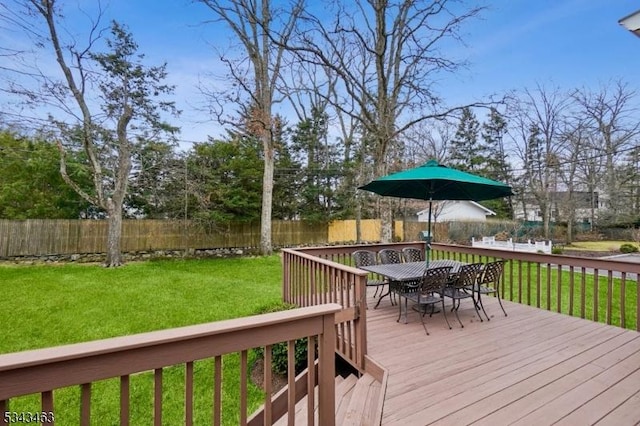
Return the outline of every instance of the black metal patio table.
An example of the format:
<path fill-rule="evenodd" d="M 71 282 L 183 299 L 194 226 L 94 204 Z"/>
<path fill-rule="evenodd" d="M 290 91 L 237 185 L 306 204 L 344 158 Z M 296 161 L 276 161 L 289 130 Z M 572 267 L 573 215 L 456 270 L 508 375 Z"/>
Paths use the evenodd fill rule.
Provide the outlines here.
<path fill-rule="evenodd" d="M 428 267 L 425 261 L 385 264 L 380 264 L 358 267 L 361 269 L 384 276 L 389 280 L 389 291 L 381 296 L 373 309 L 377 308 L 383 298 L 393 292 L 401 292 L 408 286 L 416 286 L 422 278 L 427 267 L 432 268 L 452 266 L 451 274 L 455 274 L 460 267 L 466 263 L 453 260 L 434 260 L 429 262 Z M 405 324 L 407 314 L 405 310 Z M 400 310 L 402 308 L 400 303 Z"/>

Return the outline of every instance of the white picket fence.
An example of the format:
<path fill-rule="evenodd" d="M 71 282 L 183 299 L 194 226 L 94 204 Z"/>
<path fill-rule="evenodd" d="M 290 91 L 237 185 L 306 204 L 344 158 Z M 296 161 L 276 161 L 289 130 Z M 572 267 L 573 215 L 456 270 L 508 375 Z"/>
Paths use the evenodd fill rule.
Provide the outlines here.
<path fill-rule="evenodd" d="M 499 249 L 515 251 L 551 254 L 552 250 L 552 241 L 532 241 L 530 240 L 526 243 L 514 243 L 512 239 L 505 241 L 496 241 L 494 237 L 482 237 L 482 241 L 472 238 L 472 246 L 475 247 Z"/>

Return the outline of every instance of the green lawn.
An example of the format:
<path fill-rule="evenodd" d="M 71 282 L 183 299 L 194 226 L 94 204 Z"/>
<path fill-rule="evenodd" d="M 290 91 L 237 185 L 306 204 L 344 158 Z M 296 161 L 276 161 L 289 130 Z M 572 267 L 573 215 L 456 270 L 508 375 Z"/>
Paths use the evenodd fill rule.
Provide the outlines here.
<path fill-rule="evenodd" d="M 609 252 L 614 252 L 619 250 L 622 244 L 632 244 L 637 245 L 636 243 L 629 241 L 618 241 L 608 240 L 606 241 L 596 241 L 574 242 L 569 246 L 565 248 L 573 250 L 596 251 Z"/>
<path fill-rule="evenodd" d="M 109 269 L 94 265 L 16 266 L 0 265 L 0 281 L 6 306 L 0 312 L 0 322 L 3 326 L 0 353 L 47 347 L 252 315 L 268 306 L 277 305 L 281 299 L 282 270 L 279 256 L 201 260 L 174 260 L 131 263 L 121 268 Z M 91 414 L 95 425 L 115 424 L 118 417 L 118 383 L 112 379 L 94 384 Z M 183 424 L 183 366 L 165 369 L 163 388 L 165 392 L 163 424 Z M 131 377 L 131 425 L 152 424 L 152 378 L 148 373 Z M 196 424 L 210 423 L 213 381 L 211 360 L 195 363 L 196 391 Z M 223 359 L 225 380 L 224 396 L 224 424 L 238 424 L 238 356 L 228 356 Z M 64 389 L 55 393 L 58 424 L 78 424 L 79 390 Z M 27 397 L 12 401 L 11 411 L 40 411 L 35 398 Z M 251 386 L 250 397 L 254 408 L 262 398 L 260 389 Z"/>

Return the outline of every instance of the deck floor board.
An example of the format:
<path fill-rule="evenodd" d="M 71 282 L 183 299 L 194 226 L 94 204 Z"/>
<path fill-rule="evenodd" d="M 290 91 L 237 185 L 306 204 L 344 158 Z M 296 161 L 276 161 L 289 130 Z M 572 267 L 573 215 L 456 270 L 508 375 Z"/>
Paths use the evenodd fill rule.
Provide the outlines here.
<path fill-rule="evenodd" d="M 368 298 L 367 322 L 369 355 L 389 371 L 382 418 L 382 425 L 534 424 L 541 425 L 557 422 L 564 424 L 614 424 L 620 421 L 638 422 L 640 416 L 640 333 L 514 303 L 503 301 L 508 317 L 504 316 L 494 297 L 482 298 L 491 320 L 480 322 L 471 303 L 463 303 L 458 313 L 465 328 L 460 327 L 453 313 L 446 311 L 452 328 L 448 330 L 442 312 L 424 318 L 430 335 L 426 335 L 417 312 L 408 312 L 408 323 L 398 322 L 398 306 L 391 306 L 387 298 L 376 310 L 372 291 Z"/>

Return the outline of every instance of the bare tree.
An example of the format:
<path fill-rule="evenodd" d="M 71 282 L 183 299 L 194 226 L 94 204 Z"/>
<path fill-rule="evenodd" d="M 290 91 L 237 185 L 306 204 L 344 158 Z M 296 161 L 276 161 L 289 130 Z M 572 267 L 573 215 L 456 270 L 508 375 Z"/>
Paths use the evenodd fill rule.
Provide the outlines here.
<path fill-rule="evenodd" d="M 538 205 L 542 214 L 544 235 L 546 239 L 550 237 L 550 224 L 554 202 L 554 194 L 558 192 L 559 172 L 559 154 L 563 145 L 561 134 L 564 111 L 567 105 L 567 99 L 558 89 L 550 90 L 538 85 L 535 91 L 525 90 L 524 94 L 514 107 L 513 125 L 510 133 L 523 166 L 524 173 L 520 176 L 521 184 L 521 201 L 525 206 L 530 196 Z"/>
<path fill-rule="evenodd" d="M 573 243 L 574 227 L 578 207 L 583 205 L 585 191 L 579 191 L 584 188 L 580 175 L 579 165 L 580 161 L 580 153 L 584 151 L 589 142 L 589 132 L 584 122 L 579 117 L 571 116 L 566 119 L 560 138 L 563 140 L 562 149 L 558 154 L 560 165 L 559 172 L 560 178 L 566 190 L 563 196 L 556 200 L 556 205 L 560 214 L 567 224 L 566 244 Z"/>
<path fill-rule="evenodd" d="M 464 23 L 479 14 L 481 8 L 458 9 L 458 2 L 445 0 L 421 2 L 406 0 L 393 1 L 381 0 L 357 0 L 353 2 L 336 2 L 334 18 L 330 23 L 323 17 L 308 14 L 304 16 L 305 27 L 299 27 L 295 43 L 289 43 L 288 47 L 309 63 L 332 69 L 339 78 L 340 86 L 336 89 L 340 96 L 330 100 L 335 108 L 353 117 L 361 128 L 365 140 L 371 141 L 371 155 L 375 177 L 389 173 L 390 155 L 403 133 L 417 124 L 426 120 L 445 117 L 460 108 L 446 108 L 434 90 L 436 74 L 457 71 L 462 64 L 446 57 L 439 48 L 449 40 L 460 41 L 459 30 Z M 392 218 L 390 200 L 384 200 L 381 212 L 383 226 L 381 240 L 390 242 L 392 235 Z"/>
<path fill-rule="evenodd" d="M 91 22 L 88 32 L 88 39 L 84 46 L 70 36 L 71 32 L 65 25 L 62 11 L 55 0 L 26 0 L 15 2 L 16 12 L 8 16 L 38 44 L 53 54 L 62 76 L 61 81 L 38 68 L 33 69 L 31 75 L 39 85 L 34 87 L 12 85 L 11 92 L 22 97 L 27 103 L 38 101 L 63 115 L 50 114 L 51 120 L 57 130 L 58 146 L 61 152 L 60 171 L 64 180 L 85 200 L 106 212 L 108 220 L 107 255 L 105 266 L 118 266 L 122 264 L 120 243 L 124 200 L 127 193 L 132 165 L 132 156 L 139 139 L 152 139 L 163 133 L 172 135 L 176 130 L 161 119 L 160 111 L 175 113 L 174 104 L 155 98 L 172 92 L 173 88 L 162 83 L 166 75 L 165 66 L 149 67 L 142 64 L 142 55 L 137 53 L 138 47 L 132 36 L 123 26 L 114 22 L 111 27 L 111 38 L 106 40 L 107 53 L 98 53 L 96 47 L 105 30 L 100 28 L 100 11 L 97 19 Z M 90 191 L 83 188 L 67 170 L 66 150 L 74 148 L 79 143 L 87 159 L 86 167 L 92 175 L 93 187 Z M 41 24 L 46 28 L 40 33 Z M 71 37 L 66 40 L 60 34 Z M 36 23 L 31 23 L 30 18 L 34 18 Z"/>
<path fill-rule="evenodd" d="M 595 136 L 600 150 L 604 155 L 604 184 L 602 188 L 606 194 L 610 217 L 616 217 L 623 212 L 627 204 L 623 198 L 615 196 L 620 186 L 620 180 L 616 166 L 622 158 L 622 156 L 640 134 L 640 122 L 637 118 L 638 108 L 633 105 L 637 93 L 622 81 L 616 81 L 604 86 L 595 92 L 584 89 L 576 91 L 573 95 L 574 100 L 579 104 Z"/>
<path fill-rule="evenodd" d="M 279 102 L 277 85 L 280 80 L 285 50 L 282 44 L 286 44 L 294 30 L 302 10 L 303 0 L 297 0 L 288 8 L 276 9 L 270 0 L 251 1 L 247 0 L 198 0 L 212 11 L 217 21 L 221 21 L 229 27 L 243 48 L 248 62 L 222 58 L 227 64 L 233 82 L 241 92 L 241 96 L 249 96 L 249 112 L 244 115 L 252 121 L 251 126 L 262 142 L 264 163 L 262 198 L 261 228 L 260 249 L 262 254 L 270 254 L 272 250 L 271 226 L 274 172 L 274 127 L 272 109 L 275 102 Z M 244 74 L 249 68 L 252 72 L 252 76 L 248 77 Z M 271 39 L 280 40 L 280 45 L 273 43 Z"/>

